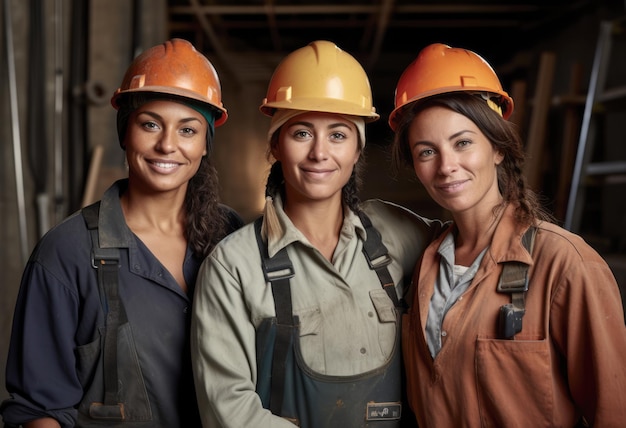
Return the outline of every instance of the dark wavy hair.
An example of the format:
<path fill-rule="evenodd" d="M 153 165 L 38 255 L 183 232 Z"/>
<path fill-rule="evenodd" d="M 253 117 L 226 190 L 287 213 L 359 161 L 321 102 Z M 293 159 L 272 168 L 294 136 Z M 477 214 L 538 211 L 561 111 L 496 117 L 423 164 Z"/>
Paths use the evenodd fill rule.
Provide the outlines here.
<path fill-rule="evenodd" d="M 362 152 L 355 166 L 348 181 L 342 188 L 342 200 L 353 212 L 358 213 L 360 209 L 360 199 L 358 195 L 362 184 L 362 173 L 365 163 L 364 156 Z M 285 202 L 285 190 L 284 177 L 282 169 L 282 165 L 280 161 L 276 161 L 272 164 L 267 181 L 265 195 L 273 197 L 279 193 Z M 271 160 L 271 149 L 277 146 L 280 130 L 276 130 L 272 136 L 270 142 L 270 148 L 267 155 Z"/>
<path fill-rule="evenodd" d="M 201 259 L 207 256 L 216 243 L 226 235 L 228 218 L 224 210 L 219 207 L 219 185 L 217 172 L 208 154 L 201 159 L 198 171 L 189 181 L 185 197 L 184 206 L 186 215 L 185 222 L 185 236 L 196 257 Z M 120 144 L 124 149 L 124 139 L 126 135 L 128 121 L 131 113 L 144 103 L 158 99 L 171 100 L 183 103 L 193 108 L 197 107 L 206 111 L 206 106 L 197 106 L 198 102 L 194 100 L 157 93 L 140 93 L 136 94 L 129 94 L 119 99 L 120 108 L 117 113 L 117 122 Z M 207 131 L 207 153 L 211 152 L 213 137 L 213 124 L 209 124 Z"/>
<path fill-rule="evenodd" d="M 408 139 L 409 127 L 415 117 L 422 111 L 431 107 L 437 106 L 449 109 L 470 119 L 481 131 L 491 143 L 495 150 L 503 155 L 503 160 L 497 168 L 499 190 L 503 197 L 503 203 L 493 208 L 495 213 L 509 203 L 517 204 L 516 215 L 516 220 L 523 224 L 532 224 L 538 220 L 554 222 L 553 218 L 540 204 L 538 195 L 528 188 L 523 171 L 523 166 L 525 159 L 525 154 L 522 141 L 516 125 L 504 119 L 489 107 L 485 100 L 478 96 L 463 92 L 454 92 L 434 96 L 416 102 L 409 106 L 403 111 L 397 127 L 392 146 L 392 161 L 395 169 L 404 166 L 413 167 L 413 161 Z"/>
<path fill-rule="evenodd" d="M 207 256 L 211 250 L 226 234 L 227 217 L 219 204 L 219 185 L 217 172 L 208 156 L 204 156 L 200 163 L 199 169 L 189 182 L 185 198 L 186 224 L 185 231 L 186 237 L 196 257 L 203 258 Z"/>

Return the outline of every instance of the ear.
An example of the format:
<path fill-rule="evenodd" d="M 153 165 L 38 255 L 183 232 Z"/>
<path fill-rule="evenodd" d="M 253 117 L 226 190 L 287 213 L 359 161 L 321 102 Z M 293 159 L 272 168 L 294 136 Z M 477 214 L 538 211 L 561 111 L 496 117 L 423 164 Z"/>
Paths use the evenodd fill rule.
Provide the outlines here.
<path fill-rule="evenodd" d="M 353 165 L 356 165 L 358 162 L 361 156 L 362 150 L 359 148 L 357 148 L 357 151 L 356 151 L 354 160 Z"/>
<path fill-rule="evenodd" d="M 280 152 L 278 149 L 278 145 L 276 144 L 272 144 L 272 145 L 270 148 L 270 153 L 273 158 L 277 161 L 280 161 Z"/>
<path fill-rule="evenodd" d="M 501 153 L 503 152 L 497 151 L 495 154 L 495 158 L 494 158 L 496 167 L 497 166 L 501 164 L 500 163 L 504 160 L 504 154 Z"/>

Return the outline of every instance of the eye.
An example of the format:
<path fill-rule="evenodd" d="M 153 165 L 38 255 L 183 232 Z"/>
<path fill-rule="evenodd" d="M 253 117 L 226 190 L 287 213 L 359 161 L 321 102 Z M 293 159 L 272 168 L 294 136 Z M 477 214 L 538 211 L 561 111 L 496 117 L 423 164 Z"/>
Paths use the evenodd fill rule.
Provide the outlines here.
<path fill-rule="evenodd" d="M 146 121 L 141 124 L 141 126 L 144 128 L 150 130 L 155 130 L 159 129 L 159 125 L 155 122 L 153 121 Z"/>
<path fill-rule="evenodd" d="M 456 146 L 460 148 L 464 148 L 472 144 L 472 141 L 467 139 L 465 139 L 457 141 Z"/>
<path fill-rule="evenodd" d="M 429 157 L 433 155 L 434 155 L 435 151 L 431 148 L 426 148 L 418 151 L 418 157 L 423 158 Z"/>
<path fill-rule="evenodd" d="M 332 141 L 341 142 L 347 139 L 347 137 L 344 133 L 340 132 L 335 132 L 330 135 L 330 138 Z"/>
<path fill-rule="evenodd" d="M 185 127 L 180 130 L 180 132 L 183 134 L 187 136 L 193 136 L 198 132 L 193 128 L 189 127 Z"/>
<path fill-rule="evenodd" d="M 431 146 L 422 144 L 416 144 L 413 148 L 412 152 L 415 159 L 424 160 L 426 160 L 431 157 L 435 155 L 436 153 L 435 151 Z"/>
<path fill-rule="evenodd" d="M 303 129 L 301 130 L 297 130 L 292 133 L 292 134 L 295 139 L 304 140 L 308 138 L 312 137 L 312 135 L 310 131 Z"/>

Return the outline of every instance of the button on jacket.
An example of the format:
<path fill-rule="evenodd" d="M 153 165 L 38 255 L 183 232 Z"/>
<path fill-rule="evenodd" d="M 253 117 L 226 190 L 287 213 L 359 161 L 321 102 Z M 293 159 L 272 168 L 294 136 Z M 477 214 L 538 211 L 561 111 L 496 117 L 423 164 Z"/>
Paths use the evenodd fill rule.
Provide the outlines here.
<path fill-rule="evenodd" d="M 403 345 L 409 400 L 420 427 L 573 427 L 583 415 L 592 427 L 623 427 L 626 420 L 626 331 L 619 290 L 613 275 L 604 260 L 579 237 L 555 225 L 539 223 L 532 258 L 520 243 L 525 230 L 513 221 L 514 207 L 508 206 L 497 227 L 491 243 L 470 286 L 448 311 L 442 323 L 442 347 L 434 361 L 427 346 L 424 334 L 430 301 L 439 270 L 440 258 L 437 249 L 450 231 L 446 232 L 428 247 L 414 276 L 415 296 L 403 321 Z M 521 332 L 512 340 L 498 339 L 497 326 L 500 307 L 511 302 L 511 295 L 495 292 L 502 268 L 500 262 L 515 260 L 530 264 L 529 283 Z"/>
<path fill-rule="evenodd" d="M 91 239 L 81 213 L 76 213 L 49 231 L 38 244 L 26 266 L 17 302 L 7 366 L 7 388 L 12 397 L 3 403 L 2 412 L 5 423 L 18 424 L 36 418 L 48 416 L 58 419 L 64 427 L 74 426 L 77 416 L 76 407 L 81 400 L 90 367 L 81 367 L 79 356 L 89 351 L 100 339 L 98 332 L 104 325 L 103 311 L 98 290 L 97 273 L 91 262 Z M 119 291 L 129 322 L 151 409 L 151 420 L 133 427 L 199 427 L 188 347 L 188 330 L 191 313 L 191 300 L 167 270 L 129 229 L 124 220 L 119 198 L 127 184 L 126 179 L 113 184 L 101 200 L 99 230 L 101 246 L 120 247 Z M 191 294 L 200 263 L 187 248 L 183 270 Z"/>
<path fill-rule="evenodd" d="M 359 218 L 347 208 L 338 244 L 331 263 L 295 228 L 282 209 L 280 197 L 274 200 L 277 214 L 285 230 L 284 235 L 268 243 L 269 257 L 286 247 L 296 275 L 290 279 L 293 311 L 300 319 L 300 344 L 304 362 L 312 371 L 328 375 L 344 376 L 358 374 L 383 366 L 391 356 L 396 339 L 396 319 L 393 303 L 384 290 L 375 272 L 369 268 L 362 250 L 365 231 Z M 196 288 L 191 340 L 198 399 L 204 427 L 277 427 L 294 425 L 263 408 L 255 389 L 257 369 L 255 330 L 264 319 L 275 316 L 271 287 L 264 278 L 253 224 L 233 233 L 218 245 L 202 266 Z M 415 262 L 431 238 L 439 229 L 439 222 L 430 222 L 398 206 L 380 201 L 370 201 L 363 204 L 363 209 L 381 235 L 393 261 L 389 268 L 400 296 L 404 295 L 404 277 L 410 277 Z"/>

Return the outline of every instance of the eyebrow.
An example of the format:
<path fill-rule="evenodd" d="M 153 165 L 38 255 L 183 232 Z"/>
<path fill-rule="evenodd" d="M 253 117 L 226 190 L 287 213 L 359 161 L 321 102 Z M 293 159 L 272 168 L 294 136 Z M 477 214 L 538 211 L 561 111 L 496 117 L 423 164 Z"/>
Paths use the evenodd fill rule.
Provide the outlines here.
<path fill-rule="evenodd" d="M 145 114 L 151 117 L 160 121 L 164 121 L 163 116 L 157 113 L 150 110 L 141 110 L 143 111 L 139 111 L 135 114 L 138 116 L 144 114 Z M 184 117 L 177 122 L 180 123 L 187 123 L 193 121 L 198 121 L 202 123 L 201 119 L 196 117 L 191 116 L 189 117 Z"/>
<path fill-rule="evenodd" d="M 333 129 L 331 128 L 335 128 L 344 127 L 352 130 L 356 127 L 351 126 L 351 123 L 340 122 L 336 122 L 329 125 L 328 128 Z M 288 127 L 297 126 L 304 126 L 308 127 L 313 128 L 315 127 L 313 123 L 312 122 L 302 121 L 295 121 L 288 125 Z"/>
<path fill-rule="evenodd" d="M 465 133 L 477 134 L 473 131 L 468 129 L 464 129 L 464 130 L 459 131 L 451 135 L 448 139 L 451 140 L 460 136 Z"/>
<path fill-rule="evenodd" d="M 465 129 L 455 133 L 448 137 L 448 141 L 452 140 L 460 136 L 465 133 L 470 133 L 476 135 L 475 131 L 469 130 L 465 130 Z M 436 145 L 432 142 L 427 140 L 420 140 L 413 142 L 410 146 L 410 147 L 414 147 L 418 145 L 425 145 L 432 146 Z"/>

